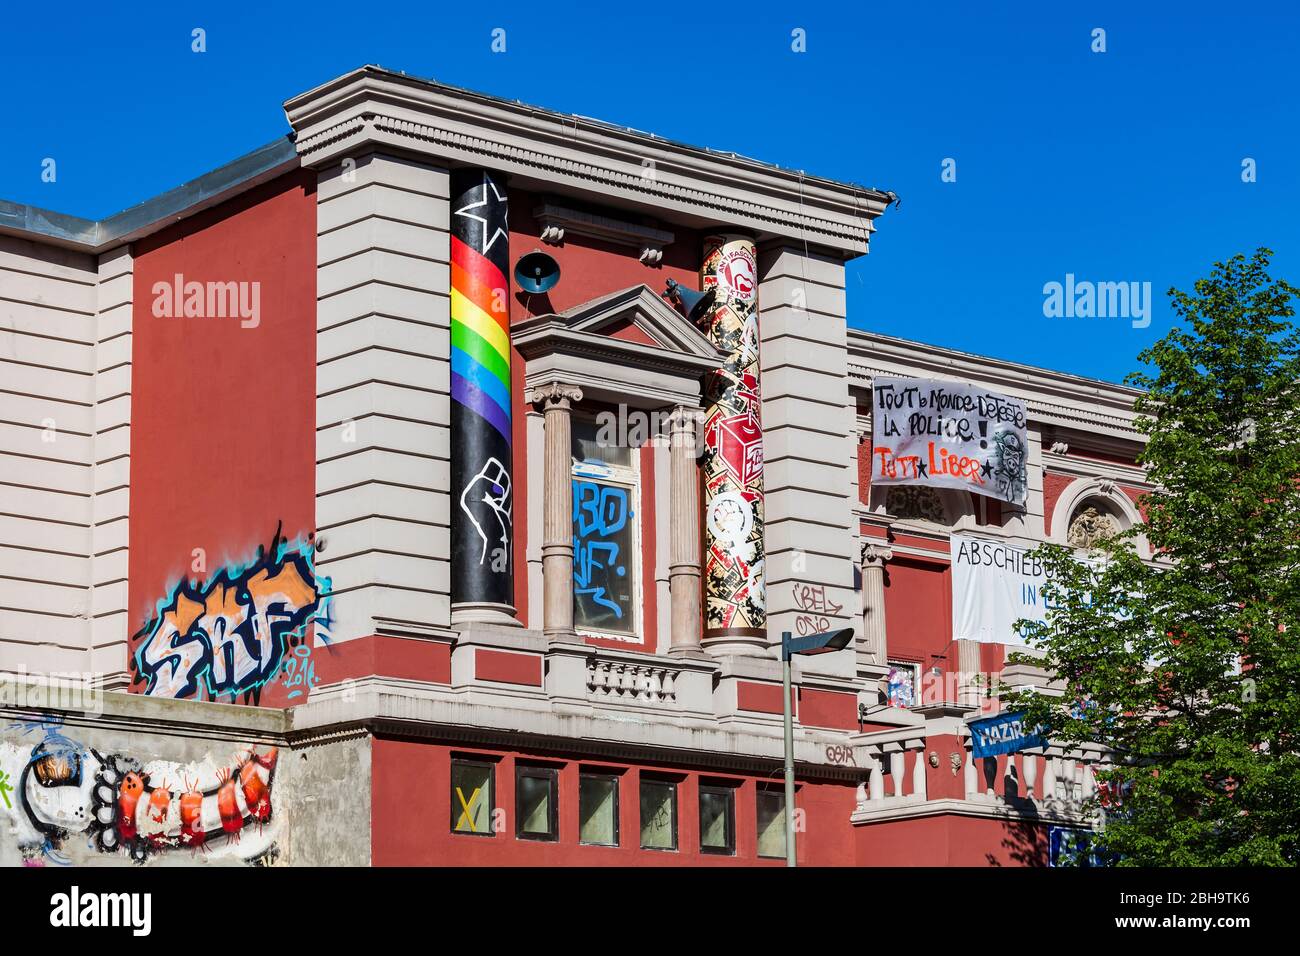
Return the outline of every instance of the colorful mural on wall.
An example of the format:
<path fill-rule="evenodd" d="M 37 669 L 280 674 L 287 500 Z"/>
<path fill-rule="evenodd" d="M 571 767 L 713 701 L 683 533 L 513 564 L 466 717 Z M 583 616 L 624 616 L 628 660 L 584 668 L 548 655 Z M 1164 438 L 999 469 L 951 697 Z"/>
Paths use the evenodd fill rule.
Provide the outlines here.
<path fill-rule="evenodd" d="M 312 539 L 290 543 L 283 539 L 278 528 L 269 546 L 260 546 L 251 563 L 226 565 L 206 580 L 180 580 L 158 604 L 154 615 L 132 639 L 138 641 L 131 659 L 135 680 L 143 683 L 143 694 L 179 698 L 242 700 L 257 703 L 264 685 L 279 679 L 290 689 L 290 699 L 307 693 L 315 681 L 311 658 L 313 633 L 327 643 L 332 601 L 329 579 L 316 576 Z"/>
<path fill-rule="evenodd" d="M 502 176 L 479 169 L 461 169 L 451 172 L 451 269 L 450 312 L 451 356 L 451 483 L 457 502 L 451 514 L 451 593 L 453 605 L 511 605 L 513 597 L 512 536 L 510 327 L 507 277 L 509 242 L 506 190 Z"/>
<path fill-rule="evenodd" d="M 126 854 L 142 863 L 155 854 L 187 848 L 198 853 L 252 860 L 274 854 L 276 827 L 273 821 L 271 797 L 278 750 L 249 748 L 222 765 L 206 760 L 185 765 L 159 760 L 143 763 L 127 754 L 103 754 L 64 734 L 57 719 L 11 724 L 5 734 L 36 739 L 35 744 L 0 741 L 0 779 L 17 782 L 0 799 L 0 814 L 9 821 L 5 831 L 14 835 L 25 864 L 42 865 L 46 860 L 63 865 L 73 862 L 69 854 L 79 850 Z"/>
<path fill-rule="evenodd" d="M 715 290 L 713 303 L 703 323 L 711 340 L 726 356 L 722 367 L 706 381 L 705 453 L 703 457 L 705 533 L 705 639 L 735 637 L 766 638 L 766 613 L 764 566 L 763 448 L 759 383 L 759 343 L 755 244 L 741 235 L 718 235 L 706 238 L 701 287 Z"/>

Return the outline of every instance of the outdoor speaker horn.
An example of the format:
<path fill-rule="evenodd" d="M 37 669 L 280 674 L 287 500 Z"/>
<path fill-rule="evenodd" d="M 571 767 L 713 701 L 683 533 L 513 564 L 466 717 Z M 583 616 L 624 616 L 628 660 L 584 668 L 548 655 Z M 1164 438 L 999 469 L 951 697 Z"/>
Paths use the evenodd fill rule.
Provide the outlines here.
<path fill-rule="evenodd" d="M 692 322 L 698 323 L 712 305 L 715 297 L 715 289 L 711 288 L 703 292 L 696 291 L 682 286 L 674 280 L 668 278 L 666 296 L 676 308 Z"/>
<path fill-rule="evenodd" d="M 543 293 L 554 287 L 560 279 L 560 268 L 553 258 L 541 251 L 535 251 L 524 256 L 517 262 L 514 275 L 519 285 L 524 291 L 531 293 Z"/>

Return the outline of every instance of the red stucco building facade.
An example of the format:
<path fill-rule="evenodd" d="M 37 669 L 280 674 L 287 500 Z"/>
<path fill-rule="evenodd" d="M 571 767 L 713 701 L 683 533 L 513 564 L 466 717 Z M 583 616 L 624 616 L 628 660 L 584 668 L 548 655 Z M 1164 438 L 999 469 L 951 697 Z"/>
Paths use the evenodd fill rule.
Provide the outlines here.
<path fill-rule="evenodd" d="M 77 804 L 70 774 L 37 788 L 54 730 L 79 753 L 87 780 L 104 778 L 110 753 L 130 754 L 151 772 L 157 819 L 148 840 L 114 808 L 109 832 L 131 833 L 143 861 L 220 843 L 219 821 L 182 808 L 183 793 L 233 801 L 224 829 L 260 827 L 228 854 L 257 862 L 396 865 L 783 865 L 780 633 L 853 628 L 847 650 L 795 662 L 797 857 L 805 865 L 1045 865 L 1050 827 L 1089 827 L 1081 811 L 1104 753 L 1049 747 L 981 760 L 972 757 L 969 721 L 1001 710 L 978 677 L 1045 686 L 1048 674 L 1006 661 L 1007 645 L 954 633 L 953 535 L 1027 549 L 1039 542 L 1084 543 L 1090 529 L 1131 525 L 1144 484 L 1127 388 L 869 333 L 870 318 L 845 314 L 844 263 L 862 254 L 893 196 L 366 67 L 284 104 L 293 136 L 122 215 L 96 224 L 18 207 L 0 221 L 0 301 L 17 346 L 5 365 L 3 556 L 0 667 L 21 687 L 83 674 L 88 699 L 4 702 L 29 725 L 5 732 L 0 764 L 19 786 L 12 833 L 0 840 L 0 861 L 102 863 L 122 856 L 60 807 Z M 508 184 L 508 264 L 541 250 L 557 263 L 561 281 L 540 293 L 508 280 L 511 605 L 484 613 L 454 594 L 453 513 L 466 499 L 450 480 L 458 448 L 451 411 L 459 301 L 450 252 L 457 210 L 451 173 L 481 167 Z M 754 248 L 765 508 L 765 626 L 741 639 L 707 620 L 710 494 L 695 458 L 670 441 L 698 426 L 723 350 L 662 296 L 668 279 L 697 290 L 710 235 L 739 235 Z M 1022 507 L 955 490 L 871 487 L 871 382 L 883 374 L 960 381 L 1012 395 L 1028 409 L 1028 496 Z M 601 518 L 622 563 L 598 590 L 574 572 L 584 550 L 570 479 L 615 489 L 626 513 Z M 592 430 L 618 417 L 657 422 L 584 472 Z M 275 748 L 264 791 L 242 769 Z M 617 611 L 617 627 L 593 626 L 592 594 Z M 234 760 L 239 793 L 216 771 Z"/>

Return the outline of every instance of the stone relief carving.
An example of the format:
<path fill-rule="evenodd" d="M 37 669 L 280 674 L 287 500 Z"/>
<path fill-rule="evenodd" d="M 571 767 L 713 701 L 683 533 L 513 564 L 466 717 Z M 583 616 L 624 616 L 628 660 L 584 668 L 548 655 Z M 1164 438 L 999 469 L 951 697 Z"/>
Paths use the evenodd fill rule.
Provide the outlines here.
<path fill-rule="evenodd" d="M 1095 504 L 1086 502 L 1077 508 L 1071 518 L 1067 533 L 1067 543 L 1074 548 L 1090 548 L 1103 538 L 1115 535 L 1122 529 L 1114 515 Z"/>

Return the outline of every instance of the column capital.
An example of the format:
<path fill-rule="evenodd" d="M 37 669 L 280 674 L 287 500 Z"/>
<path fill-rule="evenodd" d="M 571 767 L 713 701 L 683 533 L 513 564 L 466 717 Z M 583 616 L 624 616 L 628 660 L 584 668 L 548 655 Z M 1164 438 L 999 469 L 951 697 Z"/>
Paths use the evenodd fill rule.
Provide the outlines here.
<path fill-rule="evenodd" d="M 583 391 L 576 386 L 555 382 L 530 389 L 526 396 L 526 401 L 530 404 L 540 404 L 545 408 L 556 407 L 568 409 L 574 403 L 581 401 L 583 397 Z"/>
<path fill-rule="evenodd" d="M 893 552 L 891 547 L 878 544 L 873 541 L 864 541 L 861 547 L 861 563 L 865 566 L 883 566 L 883 563 L 893 559 Z"/>

